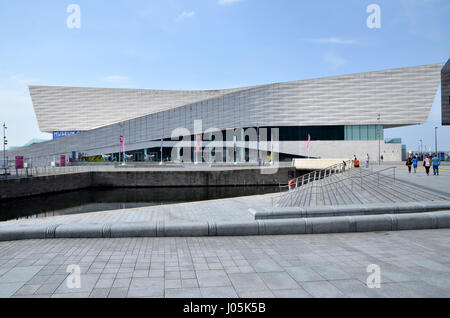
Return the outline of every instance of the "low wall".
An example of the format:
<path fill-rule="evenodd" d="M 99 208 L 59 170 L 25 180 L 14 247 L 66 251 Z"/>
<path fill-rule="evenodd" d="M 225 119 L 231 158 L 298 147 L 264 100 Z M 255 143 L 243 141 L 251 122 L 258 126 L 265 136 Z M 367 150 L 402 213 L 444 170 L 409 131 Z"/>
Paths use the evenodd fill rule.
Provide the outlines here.
<path fill-rule="evenodd" d="M 121 187 L 153 187 L 208 186 L 233 186 L 266 185 L 277 185 L 281 183 L 286 184 L 288 181 L 288 171 L 293 170 L 292 168 L 280 168 L 276 174 L 261 174 L 259 169 L 226 170 L 218 171 L 220 170 L 198 171 L 194 170 L 188 171 L 145 171 L 113 172 L 95 172 L 93 175 L 92 185 L 102 187 L 102 186 Z"/>
<path fill-rule="evenodd" d="M 65 174 L 46 176 L 27 178 L 0 180 L 0 200 L 17 198 L 36 195 L 81 189 L 90 187 L 92 183 L 92 177 L 91 172 L 81 172 L 83 173 Z"/>
<path fill-rule="evenodd" d="M 166 171 L 168 170 L 154 171 L 119 171 L 115 172 L 99 171 L 36 177 L 18 179 L 0 180 L 0 200 L 18 198 L 22 197 L 82 189 L 92 187 L 184 187 L 189 186 L 196 187 L 219 186 L 253 186 L 270 185 L 287 184 L 289 179 L 289 175 L 299 176 L 303 171 L 296 171 L 292 168 L 284 167 L 278 169 L 278 172 L 274 174 L 261 174 L 260 169 L 207 170 L 206 171 L 194 170 Z"/>

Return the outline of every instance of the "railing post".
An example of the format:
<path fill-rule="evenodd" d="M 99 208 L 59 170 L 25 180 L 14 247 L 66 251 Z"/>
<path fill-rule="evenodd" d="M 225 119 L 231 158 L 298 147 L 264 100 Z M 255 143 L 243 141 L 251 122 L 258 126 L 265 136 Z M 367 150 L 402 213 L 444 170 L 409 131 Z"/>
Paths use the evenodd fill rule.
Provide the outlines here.
<path fill-rule="evenodd" d="M 361 191 L 363 189 L 362 182 L 362 170 L 360 170 L 360 185 Z"/>

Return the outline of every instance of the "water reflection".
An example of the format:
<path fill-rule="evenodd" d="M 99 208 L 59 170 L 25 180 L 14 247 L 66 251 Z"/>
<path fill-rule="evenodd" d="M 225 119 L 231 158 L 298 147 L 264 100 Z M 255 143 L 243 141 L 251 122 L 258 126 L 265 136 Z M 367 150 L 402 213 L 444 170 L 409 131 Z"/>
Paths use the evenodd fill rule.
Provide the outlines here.
<path fill-rule="evenodd" d="M 277 192 L 279 187 L 267 186 L 257 186 L 252 187 L 190 187 L 166 188 L 93 188 L 54 194 L 35 196 L 22 199 L 4 201 L 0 201 L 0 221 L 11 220 L 25 218 L 42 218 L 52 216 L 82 213 L 140 207 L 176 203 L 198 201 L 243 196 Z"/>

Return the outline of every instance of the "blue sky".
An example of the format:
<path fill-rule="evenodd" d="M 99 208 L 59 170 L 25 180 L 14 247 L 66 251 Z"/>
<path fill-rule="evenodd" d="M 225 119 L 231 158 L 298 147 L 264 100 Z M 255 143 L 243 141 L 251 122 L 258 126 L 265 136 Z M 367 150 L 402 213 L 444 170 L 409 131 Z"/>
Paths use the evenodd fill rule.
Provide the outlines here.
<path fill-rule="evenodd" d="M 40 133 L 26 85 L 45 85 L 177 89 L 212 89 L 245 86 L 435 63 L 447 61 L 450 56 L 450 2 L 446 0 L 373 0 L 369 1 L 355 0 L 336 1 L 266 0 L 113 0 L 50 0 L 44 1 L 12 0 L 0 0 L 0 121 L 7 121 L 9 145 L 21 145 L 33 138 L 51 138 L 46 134 Z M 417 150 L 418 140 L 422 138 L 427 146 L 434 145 L 434 127 L 439 126 L 439 148 L 450 150 L 450 127 L 440 127 L 440 90 L 439 89 L 427 124 L 386 130 L 385 137 L 401 137 L 409 149 Z M 73 2 L 81 7 L 81 29 L 69 29 L 65 23 L 69 14 L 65 10 Z M 369 29 L 365 23 L 369 14 L 365 9 L 373 3 L 381 7 L 381 29 Z"/>

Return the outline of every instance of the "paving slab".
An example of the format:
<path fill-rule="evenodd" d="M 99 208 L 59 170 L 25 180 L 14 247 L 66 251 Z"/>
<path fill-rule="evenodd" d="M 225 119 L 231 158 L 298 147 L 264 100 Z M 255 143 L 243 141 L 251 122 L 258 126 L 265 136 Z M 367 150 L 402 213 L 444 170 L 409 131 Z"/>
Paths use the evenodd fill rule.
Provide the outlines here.
<path fill-rule="evenodd" d="M 0 277 L 0 284 L 7 283 L 11 283 L 26 282 L 32 278 L 37 273 L 42 269 L 42 266 L 29 266 L 25 267 L 19 266 L 21 267 L 16 267 L 11 269 Z"/>
<path fill-rule="evenodd" d="M 297 288 L 299 289 L 290 289 L 276 290 L 272 290 L 273 293 L 275 297 L 280 298 L 311 298 L 312 296 L 303 289 L 301 288 Z"/>
<path fill-rule="evenodd" d="M 306 266 L 298 266 L 296 267 L 287 267 L 286 270 L 292 278 L 298 282 L 317 281 L 326 280 L 325 278 L 311 268 L 310 268 Z"/>
<path fill-rule="evenodd" d="M 327 281 L 320 281 L 316 282 L 304 282 L 300 283 L 301 287 L 307 292 L 316 298 L 338 298 L 345 297 L 345 296 L 342 292 L 329 282 Z"/>
<path fill-rule="evenodd" d="M 230 280 L 231 280 L 236 291 L 240 292 L 251 291 L 260 291 L 268 289 L 266 285 L 259 275 L 255 273 L 241 273 L 237 274 L 229 274 Z"/>
<path fill-rule="evenodd" d="M 133 278 L 130 285 L 128 293 L 128 297 L 164 297 L 164 280 L 157 278 Z"/>
<path fill-rule="evenodd" d="M 21 289 L 24 284 L 23 282 L 15 282 L 13 283 L 0 283 L 0 298 L 7 298 L 13 296 L 17 291 Z"/>
<path fill-rule="evenodd" d="M 207 271 L 197 271 L 196 273 L 198 282 L 200 287 L 210 287 L 227 286 L 231 286 L 231 283 L 226 272 L 222 270 L 209 270 Z"/>
<path fill-rule="evenodd" d="M 299 288 L 299 286 L 293 278 L 287 273 L 283 271 L 284 272 L 281 272 L 259 273 L 259 275 L 270 290 L 281 290 L 285 289 L 286 290 Z"/>
<path fill-rule="evenodd" d="M 232 287 L 203 287 L 205 288 L 200 288 L 201 294 L 204 298 L 237 298 L 238 296 L 234 288 Z"/>
<path fill-rule="evenodd" d="M 166 289 L 165 292 L 165 297 L 168 298 L 202 298 L 202 295 L 199 288 L 180 288 L 176 289 Z"/>

